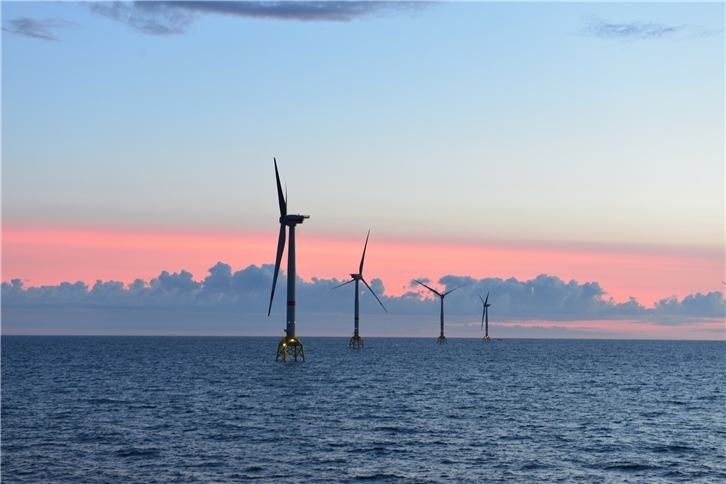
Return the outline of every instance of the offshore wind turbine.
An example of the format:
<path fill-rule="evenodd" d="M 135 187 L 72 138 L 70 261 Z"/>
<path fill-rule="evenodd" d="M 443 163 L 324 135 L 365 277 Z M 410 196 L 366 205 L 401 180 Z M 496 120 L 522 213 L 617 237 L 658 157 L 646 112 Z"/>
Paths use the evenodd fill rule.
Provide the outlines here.
<path fill-rule="evenodd" d="M 488 303 L 489 291 L 486 297 L 486 300 L 482 299 L 480 295 L 479 296 L 480 300 L 482 300 L 483 306 L 482 325 L 483 329 L 486 321 L 485 335 L 483 340 L 488 343 L 490 340 L 488 333 L 488 308 L 492 305 Z"/>
<path fill-rule="evenodd" d="M 458 289 L 468 284 L 464 284 L 448 291 L 443 293 L 438 292 L 425 284 L 415 279 L 414 281 L 428 289 L 438 296 L 440 297 L 441 304 L 440 319 L 440 335 L 437 340 L 437 344 L 447 344 L 447 341 L 444 335 L 444 300 L 445 296 Z"/>
<path fill-rule="evenodd" d="M 287 270 L 287 311 L 286 336 L 282 338 L 278 345 L 276 361 L 281 357 L 284 363 L 288 356 L 293 356 L 296 362 L 299 355 L 305 361 L 304 347 L 295 334 L 296 280 L 295 227 L 309 217 L 308 215 L 288 214 L 286 198 L 283 193 L 275 157 L 273 158 L 276 178 L 278 199 L 280 211 L 280 228 L 270 302 L 268 310 L 268 317 L 270 316 L 282 255 L 285 247 L 286 237 L 286 228 L 289 228 L 288 265 Z"/>
<path fill-rule="evenodd" d="M 359 333 L 359 281 L 362 281 L 379 303 L 386 313 L 387 311 L 385 307 L 370 286 L 363 277 L 363 268 L 366 250 L 370 233 L 369 229 L 366 240 L 359 268 L 359 272 L 355 274 L 350 274 L 352 279 L 332 288 L 332 290 L 350 283 L 355 282 L 354 324 L 354 333 L 349 342 L 349 347 L 357 348 L 364 347 L 364 343 Z"/>

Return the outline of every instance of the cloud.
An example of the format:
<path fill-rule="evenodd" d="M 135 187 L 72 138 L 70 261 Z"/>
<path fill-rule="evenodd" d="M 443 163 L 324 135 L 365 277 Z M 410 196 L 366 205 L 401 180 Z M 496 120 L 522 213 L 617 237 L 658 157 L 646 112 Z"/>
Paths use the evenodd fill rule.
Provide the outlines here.
<path fill-rule="evenodd" d="M 426 7 L 427 3 L 414 1 L 410 2 L 342 1 L 244 1 L 238 2 L 216 1 L 183 1 L 157 2 L 138 1 L 132 2 L 94 3 L 88 5 L 92 12 L 128 25 L 138 32 L 151 35 L 169 35 L 182 34 L 201 16 L 211 14 L 250 18 L 307 21 L 347 21 L 371 15 L 383 15 L 397 11 L 419 10 Z"/>
<path fill-rule="evenodd" d="M 60 29 L 75 29 L 79 27 L 78 24 L 58 18 L 39 20 L 23 17 L 12 19 L 8 19 L 2 29 L 3 30 L 17 35 L 39 39 L 47 41 L 59 41 L 58 37 L 54 34 L 53 30 Z"/>
<path fill-rule="evenodd" d="M 652 22 L 646 22 L 640 21 L 620 23 L 607 21 L 595 16 L 589 16 L 585 18 L 586 26 L 579 32 L 584 35 L 592 36 L 604 39 L 627 40 L 631 41 L 638 40 L 666 38 L 677 38 L 682 39 L 686 38 L 707 37 L 718 33 L 722 31 L 707 30 L 701 27 L 686 24 L 680 25 L 668 25 Z"/>
<path fill-rule="evenodd" d="M 661 300 L 655 303 L 654 307 L 654 311 L 658 314 L 671 317 L 660 320 L 662 324 L 673 325 L 678 325 L 682 318 L 717 317 L 724 318 L 724 302 L 723 295 L 719 292 L 712 292 L 704 295 L 700 293 L 689 295 L 679 302 L 676 296 L 672 296 Z"/>
<path fill-rule="evenodd" d="M 535 321 L 638 320 L 667 325 L 679 325 L 711 319 L 723 319 L 725 310 L 723 294 L 719 292 L 690 295 L 679 301 L 675 296 L 663 299 L 650 308 L 646 308 L 633 298 L 623 303 L 615 303 L 597 282 L 578 283 L 543 274 L 530 280 L 492 278 L 476 279 L 465 276 L 445 276 L 437 282 L 447 290 L 466 284 L 445 299 L 446 314 L 452 321 L 469 322 L 478 320 L 481 313 L 480 295 L 490 294 L 490 317 L 492 321 Z M 208 313 L 262 316 L 266 314 L 273 274 L 273 265 L 251 266 L 234 273 L 228 264 L 220 262 L 208 270 L 208 275 L 201 281 L 195 280 L 189 272 L 170 273 L 165 271 L 147 283 L 139 279 L 127 285 L 117 281 L 96 281 L 92 287 L 83 282 L 63 282 L 57 286 L 25 287 L 19 278 L 1 284 L 2 309 L 75 308 L 146 311 L 203 311 Z M 331 315 L 347 315 L 352 312 L 354 284 L 332 290 L 342 282 L 334 278 L 305 281 L 297 279 L 297 301 L 300 314 Z M 372 279 L 370 284 L 388 310 L 388 315 L 424 318 L 436 317 L 440 308 L 438 299 L 427 298 L 425 293 L 410 291 L 400 296 L 387 296 L 381 279 Z M 377 315 L 383 314 L 375 299 L 361 285 L 361 312 Z M 273 311 L 284 314 L 286 276 L 283 270 L 278 281 L 278 289 Z"/>

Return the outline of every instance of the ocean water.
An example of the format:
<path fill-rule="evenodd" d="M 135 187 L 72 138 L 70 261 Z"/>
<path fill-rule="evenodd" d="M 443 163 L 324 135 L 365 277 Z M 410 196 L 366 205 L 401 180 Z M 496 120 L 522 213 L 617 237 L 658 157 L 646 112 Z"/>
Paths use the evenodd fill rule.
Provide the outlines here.
<path fill-rule="evenodd" d="M 1 482 L 233 482 L 251 480 L 266 482 L 571 482 L 602 483 L 681 482 L 726 482 L 726 342 L 700 342 L 504 339 L 485 344 L 480 339 L 450 339 L 447 346 L 437 346 L 435 339 L 367 338 L 364 350 L 348 349 L 347 338 L 304 338 L 307 363 L 275 363 L 277 338 L 127 337 L 2 337 Z"/>

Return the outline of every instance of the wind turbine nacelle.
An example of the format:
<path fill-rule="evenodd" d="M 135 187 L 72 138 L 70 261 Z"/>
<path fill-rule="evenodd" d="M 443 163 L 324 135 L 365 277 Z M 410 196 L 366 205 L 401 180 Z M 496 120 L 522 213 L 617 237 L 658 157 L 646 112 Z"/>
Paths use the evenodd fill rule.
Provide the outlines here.
<path fill-rule="evenodd" d="M 280 221 L 281 223 L 285 223 L 288 225 L 302 224 L 304 220 L 310 218 L 310 216 L 306 215 L 286 215 L 284 222 L 281 217 Z"/>

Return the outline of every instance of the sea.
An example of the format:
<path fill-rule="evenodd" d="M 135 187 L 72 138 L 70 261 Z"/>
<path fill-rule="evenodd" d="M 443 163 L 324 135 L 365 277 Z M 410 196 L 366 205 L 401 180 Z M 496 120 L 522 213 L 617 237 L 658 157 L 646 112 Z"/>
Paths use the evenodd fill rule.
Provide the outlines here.
<path fill-rule="evenodd" d="M 440 483 L 445 482 L 726 483 L 726 341 L 678 341 L 511 339 L 449 339 L 447 345 L 438 345 L 435 338 L 365 338 L 365 349 L 348 349 L 348 338 L 301 337 L 308 361 L 288 364 L 274 361 L 278 339 L 270 337 L 95 337 L 1 336 L 1 430 L 0 477 L 3 482 L 95 483 L 360 482 Z"/>

